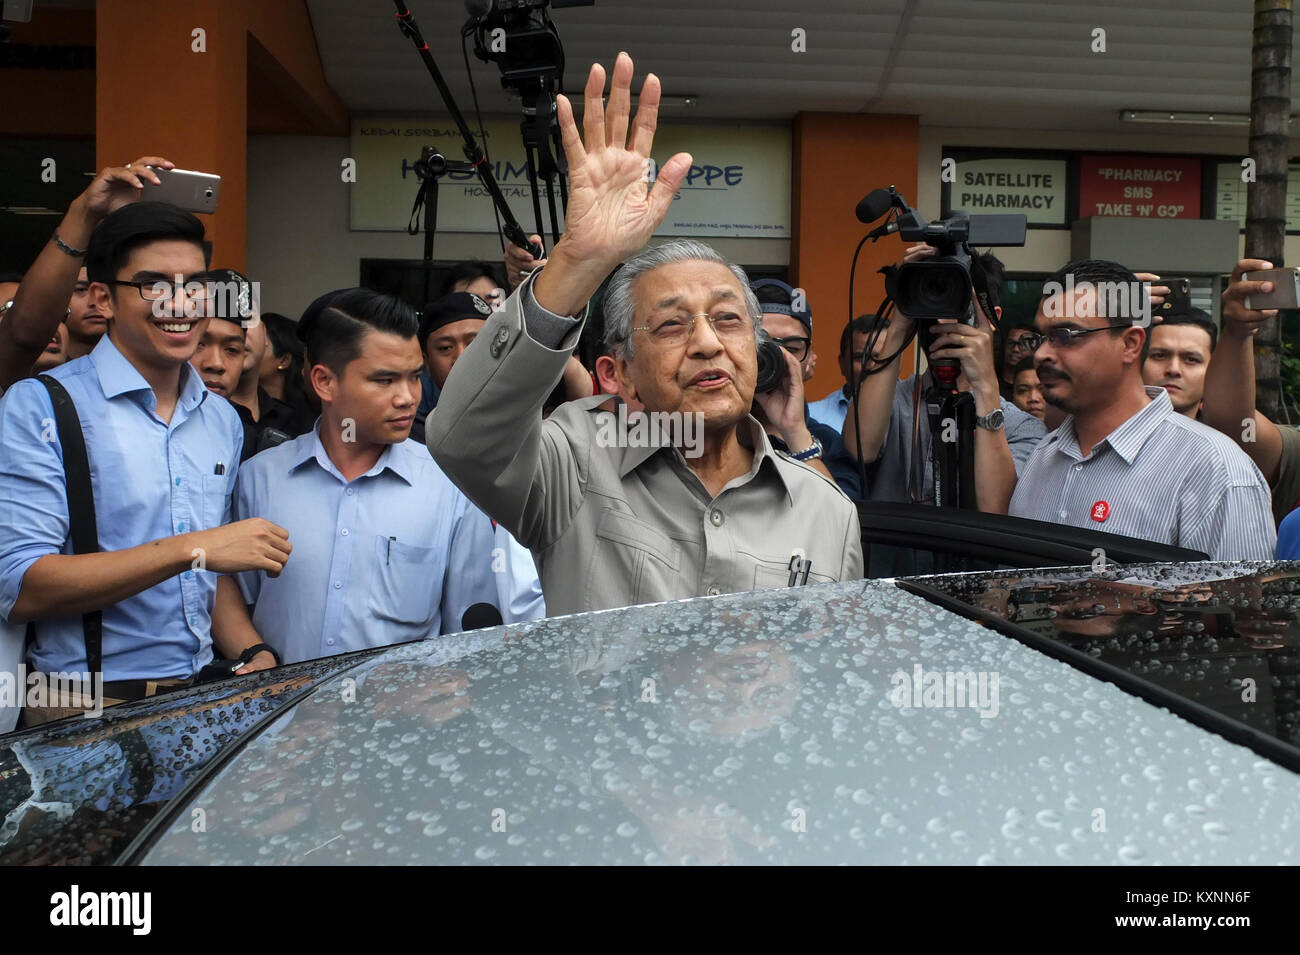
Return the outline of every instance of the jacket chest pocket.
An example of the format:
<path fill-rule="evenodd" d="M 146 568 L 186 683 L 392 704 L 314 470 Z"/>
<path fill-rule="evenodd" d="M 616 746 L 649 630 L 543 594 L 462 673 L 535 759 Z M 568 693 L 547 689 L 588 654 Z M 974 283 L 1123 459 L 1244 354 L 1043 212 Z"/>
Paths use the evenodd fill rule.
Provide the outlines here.
<path fill-rule="evenodd" d="M 410 545 L 378 535 L 374 542 L 373 570 L 368 604 L 370 610 L 380 618 L 408 624 L 431 624 L 440 606 L 445 568 L 445 553 L 441 548 Z"/>
<path fill-rule="evenodd" d="M 608 594 L 614 589 L 631 603 L 644 603 L 692 595 L 681 579 L 681 550 L 675 542 L 661 531 L 625 512 L 607 509 L 601 516 L 595 534 L 596 542 L 588 578 L 589 593 Z"/>

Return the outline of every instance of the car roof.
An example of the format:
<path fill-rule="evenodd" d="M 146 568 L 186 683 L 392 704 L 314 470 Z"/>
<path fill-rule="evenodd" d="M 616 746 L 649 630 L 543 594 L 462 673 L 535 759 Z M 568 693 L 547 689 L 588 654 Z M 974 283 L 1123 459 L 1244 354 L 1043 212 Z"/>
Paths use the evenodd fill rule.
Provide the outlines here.
<path fill-rule="evenodd" d="M 764 863 L 859 863 L 1176 864 L 1296 862 L 1298 850 L 1277 835 L 1300 824 L 1300 775 L 984 624 L 951 612 L 893 582 L 871 580 L 682 601 L 551 619 L 413 644 L 377 654 L 317 685 L 150 825 L 132 858 L 147 864 L 646 863 L 745 861 Z"/>

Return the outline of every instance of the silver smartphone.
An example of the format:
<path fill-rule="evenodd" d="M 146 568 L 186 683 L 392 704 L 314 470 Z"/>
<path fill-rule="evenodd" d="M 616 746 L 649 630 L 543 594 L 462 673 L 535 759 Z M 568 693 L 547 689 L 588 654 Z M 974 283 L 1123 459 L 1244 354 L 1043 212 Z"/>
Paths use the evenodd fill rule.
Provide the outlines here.
<path fill-rule="evenodd" d="M 221 179 L 219 175 L 180 169 L 170 170 L 149 166 L 162 183 L 158 186 L 143 178 L 142 201 L 160 201 L 167 202 L 187 211 L 210 214 L 216 211 L 219 196 Z"/>
<path fill-rule="evenodd" d="M 1243 273 L 1242 278 L 1247 281 L 1270 281 L 1274 283 L 1274 290 L 1270 293 L 1245 296 L 1245 308 L 1254 310 L 1277 309 L 1293 309 L 1300 306 L 1300 268 L 1292 267 Z"/>

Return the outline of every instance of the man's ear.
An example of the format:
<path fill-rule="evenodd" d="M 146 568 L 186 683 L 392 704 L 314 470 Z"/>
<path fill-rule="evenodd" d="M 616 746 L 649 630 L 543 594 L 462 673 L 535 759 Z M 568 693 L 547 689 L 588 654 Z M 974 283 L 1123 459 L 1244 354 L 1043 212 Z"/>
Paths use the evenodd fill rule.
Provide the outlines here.
<path fill-rule="evenodd" d="M 619 387 L 619 394 L 626 400 L 639 400 L 636 386 L 630 374 L 630 362 L 620 354 L 613 358 L 615 369 L 615 374 Z"/>
<path fill-rule="evenodd" d="M 1134 325 L 1125 330 L 1122 334 L 1125 344 L 1123 355 L 1123 359 L 1126 364 L 1135 362 L 1141 365 L 1142 361 L 1142 353 L 1147 337 L 1147 329 L 1138 325 Z"/>
<path fill-rule="evenodd" d="M 88 286 L 88 295 L 98 311 L 110 317 L 114 314 L 112 289 L 103 282 L 91 282 Z"/>
<path fill-rule="evenodd" d="M 338 385 L 338 379 L 333 370 L 326 365 L 320 363 L 311 366 L 309 374 L 310 383 L 321 401 L 328 401 L 332 402 L 336 400 Z"/>

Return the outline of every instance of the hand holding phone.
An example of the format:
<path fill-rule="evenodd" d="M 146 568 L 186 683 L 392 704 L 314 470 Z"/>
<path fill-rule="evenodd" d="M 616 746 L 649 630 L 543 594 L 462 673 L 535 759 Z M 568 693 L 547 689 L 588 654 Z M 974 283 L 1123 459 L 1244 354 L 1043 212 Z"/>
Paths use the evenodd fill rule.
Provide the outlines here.
<path fill-rule="evenodd" d="M 180 169 L 148 166 L 159 180 L 160 185 L 144 180 L 141 201 L 164 201 L 190 212 L 211 214 L 216 211 L 222 177 L 212 174 Z"/>
<path fill-rule="evenodd" d="M 1245 295 L 1245 308 L 1253 310 L 1276 309 L 1288 309 L 1300 306 L 1300 268 L 1294 267 L 1247 272 L 1242 275 L 1242 280 L 1250 282 L 1272 282 L 1274 287 L 1272 292 L 1265 293 L 1257 292 Z"/>

